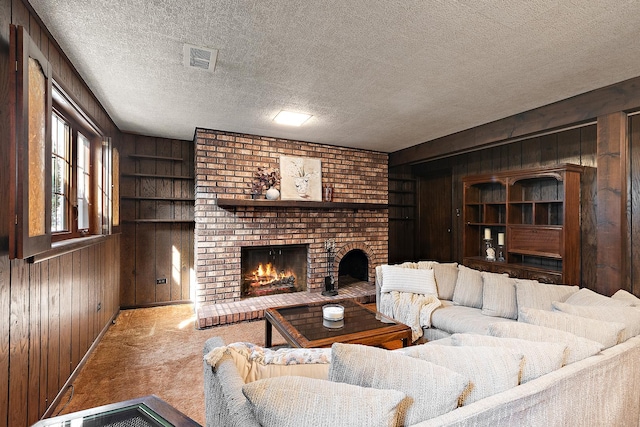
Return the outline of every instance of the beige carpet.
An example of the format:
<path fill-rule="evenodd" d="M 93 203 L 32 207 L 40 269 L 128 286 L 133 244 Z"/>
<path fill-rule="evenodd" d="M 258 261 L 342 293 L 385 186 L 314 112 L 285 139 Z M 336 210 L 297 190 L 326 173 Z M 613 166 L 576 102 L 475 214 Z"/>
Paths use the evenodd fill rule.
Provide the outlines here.
<path fill-rule="evenodd" d="M 264 345 L 264 320 L 245 322 L 200 330 L 195 329 L 195 315 L 193 305 L 188 304 L 121 311 L 114 324 L 109 329 L 73 383 L 73 396 L 67 405 L 71 390 L 66 392 L 53 414 L 64 414 L 133 398 L 154 394 L 197 422 L 204 425 L 204 405 L 202 351 L 204 343 L 209 337 L 220 336 L 227 342 L 244 341 Z M 273 345 L 285 344 L 284 340 L 274 329 Z"/>

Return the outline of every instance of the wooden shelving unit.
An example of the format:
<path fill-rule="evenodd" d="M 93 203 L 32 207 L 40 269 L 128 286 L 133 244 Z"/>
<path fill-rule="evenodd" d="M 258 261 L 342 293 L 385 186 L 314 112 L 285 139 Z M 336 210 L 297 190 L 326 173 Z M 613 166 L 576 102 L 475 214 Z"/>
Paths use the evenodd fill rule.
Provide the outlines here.
<path fill-rule="evenodd" d="M 182 172 L 180 167 L 176 168 L 173 166 L 185 160 L 181 157 L 132 153 L 127 156 L 134 161 L 135 169 L 121 174 L 122 178 L 130 178 L 134 179 L 133 185 L 126 187 L 132 190 L 133 195 L 121 195 L 121 200 L 136 204 L 129 212 L 133 212 L 133 217 L 123 218 L 123 223 L 193 223 L 193 207 L 195 202 L 193 184 L 194 176 L 172 173 L 175 172 Z"/>
<path fill-rule="evenodd" d="M 584 167 L 577 165 L 565 164 L 558 166 L 467 177 L 463 179 L 464 191 L 464 204 L 463 217 L 464 223 L 463 240 L 464 264 L 478 269 L 509 274 L 514 277 L 533 279 L 549 283 L 580 284 L 580 181 Z M 490 230 L 493 245 L 497 253 L 501 248 L 505 261 L 490 261 L 486 259 L 484 238 L 486 229 Z M 504 234 L 504 246 L 499 248 L 497 242 L 498 233 Z"/>

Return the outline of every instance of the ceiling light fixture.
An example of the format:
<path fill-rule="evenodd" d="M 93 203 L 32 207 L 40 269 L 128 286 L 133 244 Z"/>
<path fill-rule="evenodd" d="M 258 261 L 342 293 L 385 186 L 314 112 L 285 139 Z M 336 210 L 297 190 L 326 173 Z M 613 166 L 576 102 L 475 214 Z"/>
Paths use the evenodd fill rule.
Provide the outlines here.
<path fill-rule="evenodd" d="M 306 122 L 312 116 L 308 114 L 290 112 L 288 111 L 282 110 L 274 117 L 273 121 L 277 123 L 292 126 L 299 126 Z"/>

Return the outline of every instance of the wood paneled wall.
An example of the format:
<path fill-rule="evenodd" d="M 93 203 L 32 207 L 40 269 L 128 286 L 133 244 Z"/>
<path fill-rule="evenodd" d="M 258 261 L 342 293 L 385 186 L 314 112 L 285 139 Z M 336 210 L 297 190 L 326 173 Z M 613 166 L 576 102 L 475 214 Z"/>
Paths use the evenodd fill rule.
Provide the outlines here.
<path fill-rule="evenodd" d="M 9 260 L 7 253 L 10 215 L 8 208 L 9 166 L 9 97 L 8 76 L 9 36 L 10 24 L 23 25 L 51 63 L 55 78 L 101 129 L 105 135 L 114 138 L 114 143 L 119 144 L 119 132 L 109 117 L 26 2 L 19 0 L 0 0 L 0 189 L 0 291 L 0 398 L 0 427 L 17 427 L 31 425 L 43 416 L 63 390 L 65 384 L 119 310 L 119 281 L 120 237 L 116 235 L 105 238 L 94 244 L 38 263 L 28 263 L 22 260 Z"/>
<path fill-rule="evenodd" d="M 7 256 L 0 257 L 0 312 L 2 316 L 0 323 L 0 381 L 3 385 L 0 395 L 0 426 L 25 426 L 33 424 L 45 414 L 82 360 L 99 336 L 108 326 L 119 310 L 118 290 L 120 250 L 120 235 L 113 235 L 97 244 L 37 263 L 28 263 L 22 260 L 9 260 Z"/>
<path fill-rule="evenodd" d="M 503 171 L 555 165 L 561 163 L 572 163 L 592 167 L 596 167 L 596 124 L 524 140 L 491 148 L 424 163 L 413 166 L 415 176 L 427 175 L 433 171 L 451 171 L 453 184 L 453 199 L 452 206 L 441 207 L 438 203 L 431 203 L 432 210 L 421 210 L 418 222 L 432 221 L 431 213 L 438 209 L 446 209 L 451 216 L 453 227 L 452 234 L 454 260 L 462 262 L 462 216 L 456 215 L 456 209 L 462 209 L 463 201 L 463 193 L 462 178 L 468 175 L 483 174 L 495 171 Z M 596 266 L 597 247 L 595 239 L 595 169 L 590 169 L 583 175 L 582 208 L 582 281 L 586 287 L 594 288 L 596 283 Z M 417 241 L 416 246 L 421 247 L 425 242 Z"/>
<path fill-rule="evenodd" d="M 121 307 L 137 307 L 193 300 L 194 236 L 193 214 L 194 210 L 194 180 L 181 177 L 194 177 L 194 143 L 187 141 L 123 134 L 123 143 L 121 149 L 121 179 L 120 183 L 122 244 Z M 154 156 L 158 158 L 139 158 L 131 155 Z M 156 279 L 165 279 L 166 283 L 157 283 Z M 134 174 L 142 174 L 150 176 L 130 176 Z M 174 176 L 179 178 L 160 178 Z"/>

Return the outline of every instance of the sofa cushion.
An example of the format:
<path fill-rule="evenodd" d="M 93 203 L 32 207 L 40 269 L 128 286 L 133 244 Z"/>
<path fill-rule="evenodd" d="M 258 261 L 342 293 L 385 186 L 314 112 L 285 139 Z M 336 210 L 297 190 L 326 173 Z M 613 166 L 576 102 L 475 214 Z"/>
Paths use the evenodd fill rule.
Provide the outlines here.
<path fill-rule="evenodd" d="M 433 265 L 438 294 L 438 298 L 446 300 L 452 300 L 458 276 L 458 263 L 439 263 Z"/>
<path fill-rule="evenodd" d="M 569 296 L 564 302 L 571 305 L 588 306 L 630 306 L 631 304 L 629 301 L 614 299 L 597 293 L 587 288 L 582 288 L 577 292 Z"/>
<path fill-rule="evenodd" d="M 461 265 L 458 268 L 458 273 L 453 298 L 453 304 L 477 308 L 482 308 L 482 288 L 483 284 L 481 272 L 477 270 L 471 269 L 465 266 Z"/>
<path fill-rule="evenodd" d="M 470 379 L 472 385 L 461 398 L 461 404 L 465 405 L 519 385 L 520 372 L 523 355 L 511 349 L 492 347 L 462 347 L 434 345 L 425 344 L 408 348 L 405 352 L 406 355 L 434 363 L 457 372 Z"/>
<path fill-rule="evenodd" d="M 410 398 L 410 406 L 402 408 L 404 413 L 403 423 L 408 426 L 456 409 L 459 398 L 470 382 L 468 378 L 437 365 L 406 356 L 401 353 L 374 347 L 361 345 L 335 343 L 332 347 L 332 361 L 329 371 L 328 378 L 333 381 L 380 389 L 392 389 L 401 391 Z"/>
<path fill-rule="evenodd" d="M 589 306 L 573 305 L 566 303 L 554 302 L 553 305 L 554 310 L 577 316 L 609 322 L 615 322 L 624 324 L 625 328 L 622 335 L 621 341 L 625 341 L 632 337 L 640 334 L 640 311 L 633 307 L 627 306 Z"/>
<path fill-rule="evenodd" d="M 625 325 L 620 323 L 603 321 L 576 316 L 560 312 L 557 312 L 527 308 L 526 307 L 519 310 L 519 321 L 527 323 L 561 330 L 572 333 L 578 336 L 599 342 L 606 348 L 616 345 L 621 341 Z"/>
<path fill-rule="evenodd" d="M 625 290 L 619 289 L 611 298 L 616 300 L 629 302 L 631 306 L 640 307 L 640 298 L 637 297 L 629 292 Z"/>
<path fill-rule="evenodd" d="M 489 316 L 516 319 L 518 314 L 517 305 L 515 283 L 515 279 L 503 274 L 492 273 L 486 272 L 482 272 L 483 283 L 482 314 Z"/>
<path fill-rule="evenodd" d="M 347 425 L 352 426 L 398 426 L 399 407 L 407 400 L 405 394 L 396 390 L 383 390 L 296 376 L 286 376 L 260 380 L 244 385 L 242 391 L 249 402 L 252 410 L 260 425 L 268 427 L 281 427 L 316 426 L 320 425 L 331 426 Z"/>
<path fill-rule="evenodd" d="M 386 293 L 394 291 L 427 295 L 437 295 L 437 291 L 434 273 L 432 269 L 419 269 L 407 268 L 389 265 L 382 265 L 382 281 L 381 292 Z"/>
<path fill-rule="evenodd" d="M 215 348 L 204 357 L 208 364 L 215 367 L 219 361 L 225 354 L 231 356 L 242 379 L 246 383 L 265 378 L 288 375 L 294 375 L 322 379 L 327 378 L 331 356 L 331 350 L 318 348 L 311 349 L 297 348 L 284 348 L 276 350 L 261 347 L 251 343 L 239 342 Z"/>
<path fill-rule="evenodd" d="M 514 320 L 505 318 L 486 316 L 481 313 L 481 309 L 463 306 L 458 306 L 454 305 L 450 302 L 442 301 L 442 306 L 436 309 L 431 316 L 431 327 L 445 332 L 449 334 L 458 333 L 465 333 L 488 334 L 488 329 L 489 325 L 495 322 L 514 322 Z"/>
<path fill-rule="evenodd" d="M 479 346 L 511 348 L 524 355 L 524 360 L 520 382 L 524 383 L 558 369 L 564 365 L 565 357 L 567 350 L 567 345 L 563 343 L 533 342 L 521 339 L 511 338 L 501 338 L 487 335 L 467 334 L 455 334 L 450 337 L 452 345 L 459 346 Z"/>
<path fill-rule="evenodd" d="M 531 341 L 542 342 L 554 342 L 566 344 L 568 350 L 565 363 L 569 364 L 586 358 L 598 353 L 603 349 L 603 345 L 599 343 L 585 338 L 579 337 L 574 334 L 556 329 L 519 322 L 500 322 L 489 325 L 489 334 L 498 337 L 517 338 Z"/>
<path fill-rule="evenodd" d="M 552 301 L 558 301 L 563 302 L 572 294 L 579 290 L 579 286 L 555 285 L 543 284 L 533 280 L 520 279 L 516 279 L 516 293 L 518 309 L 525 307 L 552 311 Z"/>

